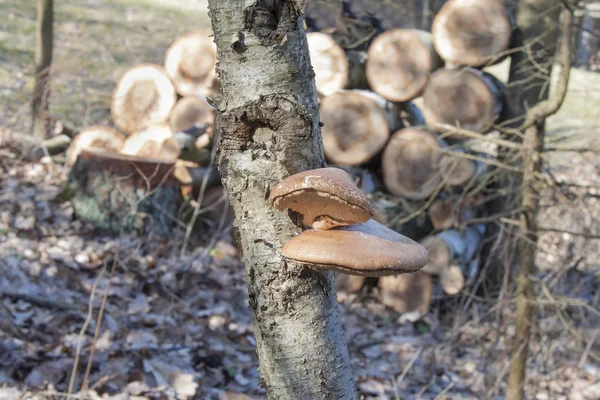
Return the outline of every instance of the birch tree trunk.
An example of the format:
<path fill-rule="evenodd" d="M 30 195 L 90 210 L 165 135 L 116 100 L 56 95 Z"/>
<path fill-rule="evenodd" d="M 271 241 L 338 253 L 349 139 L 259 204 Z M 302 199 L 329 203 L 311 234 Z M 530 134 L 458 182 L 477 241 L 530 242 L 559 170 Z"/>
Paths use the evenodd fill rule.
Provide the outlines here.
<path fill-rule="evenodd" d="M 53 24 L 54 20 L 53 5 L 53 0 L 37 0 L 36 50 L 35 55 L 35 83 L 32 104 L 32 134 L 38 139 L 43 140 L 47 133 L 49 125 L 48 107 L 49 93 L 49 80 L 53 49 Z"/>
<path fill-rule="evenodd" d="M 261 383 L 271 399 L 356 399 L 356 392 L 338 309 L 332 273 L 318 272 L 282 258 L 281 247 L 299 231 L 287 215 L 272 208 L 267 200 L 270 188 L 288 175 L 304 170 L 325 166 L 320 133 L 318 106 L 306 39 L 301 19 L 305 1 L 298 0 L 209 0 L 209 7 L 218 53 L 218 70 L 221 80 L 221 92 L 217 105 L 218 161 L 221 174 L 236 216 L 239 246 L 245 263 L 250 305 L 254 312 L 257 347 L 260 364 Z"/>

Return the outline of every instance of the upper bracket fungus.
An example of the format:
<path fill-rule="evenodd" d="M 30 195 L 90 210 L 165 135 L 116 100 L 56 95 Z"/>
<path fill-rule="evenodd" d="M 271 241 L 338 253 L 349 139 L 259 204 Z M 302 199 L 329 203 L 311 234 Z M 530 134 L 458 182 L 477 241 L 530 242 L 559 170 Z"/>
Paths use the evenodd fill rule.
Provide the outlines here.
<path fill-rule="evenodd" d="M 337 168 L 322 168 L 302 172 L 288 177 L 273 188 L 269 198 L 270 203 L 280 210 L 289 209 L 300 214 L 303 226 L 319 229 L 328 229 L 338 226 L 344 226 L 367 221 L 373 216 L 374 210 L 366 195 L 356 186 L 347 172 Z"/>
<path fill-rule="evenodd" d="M 373 208 L 365 194 L 358 189 L 346 172 L 336 168 L 324 168 L 301 172 L 289 177 L 274 187 L 268 200 L 279 210 L 290 209 L 301 215 L 302 225 L 313 227 L 287 242 L 282 249 L 283 256 L 306 264 L 313 268 L 336 271 L 352 275 L 371 276 L 380 276 L 414 272 L 424 267 L 428 260 L 428 254 L 423 246 L 371 219 L 373 215 Z"/>

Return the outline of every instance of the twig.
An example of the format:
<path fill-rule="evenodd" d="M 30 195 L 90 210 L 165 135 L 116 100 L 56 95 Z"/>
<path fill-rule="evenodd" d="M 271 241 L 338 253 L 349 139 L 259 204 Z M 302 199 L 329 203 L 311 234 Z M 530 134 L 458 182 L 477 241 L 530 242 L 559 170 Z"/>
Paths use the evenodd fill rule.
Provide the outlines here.
<path fill-rule="evenodd" d="M 106 268 L 106 264 L 102 269 L 92 285 L 90 296 L 88 304 L 88 310 L 86 318 L 78 336 L 78 341 L 70 379 L 67 394 L 67 400 L 71 397 L 73 389 L 76 374 L 78 367 L 81 350 L 82 345 L 84 336 L 88 326 L 92 319 L 93 313 L 93 303 L 96 291 L 96 289 L 101 277 L 104 275 Z"/>
<path fill-rule="evenodd" d="M 23 300 L 41 307 L 63 311 L 67 311 L 80 310 L 77 306 L 70 304 L 61 302 L 44 297 L 38 295 L 25 293 L 21 292 L 11 291 L 4 288 L 0 288 L 0 297 L 10 297 L 10 298 Z"/>
<path fill-rule="evenodd" d="M 121 246 L 121 240 L 119 240 L 115 257 L 112 263 L 107 285 L 102 298 L 98 315 L 96 322 L 96 326 L 91 346 L 90 354 L 84 377 L 83 379 L 81 392 L 84 393 L 87 391 L 88 383 L 96 347 L 97 338 L 98 338 L 101 327 L 102 320 L 109 291 L 111 286 L 111 282 L 115 272 L 116 266 L 119 262 Z M 119 237 L 122 238 L 124 232 L 121 230 Z"/>
<path fill-rule="evenodd" d="M 401 374 L 398 378 L 398 380 L 394 379 L 394 387 L 397 400 L 398 399 L 400 399 L 400 395 L 398 391 L 398 386 L 403 380 L 409 371 L 416 360 L 417 360 L 421 353 L 423 348 L 421 346 L 410 360 L 403 370 Z"/>
<path fill-rule="evenodd" d="M 453 126 L 448 124 L 437 123 L 433 125 L 436 128 L 442 129 L 447 132 L 440 136 L 455 135 L 463 136 L 467 137 L 496 144 L 507 148 L 519 150 L 522 149 L 522 145 L 518 143 L 492 137 L 476 132 Z"/>

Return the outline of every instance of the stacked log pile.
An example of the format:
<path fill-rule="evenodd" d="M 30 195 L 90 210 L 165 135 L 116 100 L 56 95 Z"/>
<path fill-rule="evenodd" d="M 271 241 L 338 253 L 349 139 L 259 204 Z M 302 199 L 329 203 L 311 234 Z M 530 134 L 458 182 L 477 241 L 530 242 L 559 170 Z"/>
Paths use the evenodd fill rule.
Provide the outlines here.
<path fill-rule="evenodd" d="M 110 231 L 131 230 L 167 234 L 177 225 L 187 221 L 186 216 L 202 214 L 209 224 L 222 227 L 231 223 L 232 215 L 217 170 L 210 164 L 213 139 L 214 110 L 205 98 L 214 94 L 219 85 L 216 73 L 216 49 L 209 32 L 191 32 L 175 40 L 166 53 L 164 66 L 149 64 L 136 65 L 128 69 L 117 83 L 112 96 L 111 113 L 116 129 L 104 126 L 94 126 L 84 129 L 71 141 L 66 153 L 67 163 L 71 169 L 66 189 L 78 218 Z M 180 207 L 191 204 L 201 211 L 195 213 L 188 207 Z"/>
<path fill-rule="evenodd" d="M 418 274 L 381 278 L 378 283 L 381 301 L 400 312 L 426 311 L 434 296 L 453 296 L 466 289 L 475 281 L 484 226 L 476 222 L 485 216 L 485 186 L 489 178 L 493 155 L 481 153 L 486 136 L 498 122 L 504 101 L 502 82 L 480 69 L 505 57 L 511 43 L 512 19 L 497 0 L 449 0 L 438 10 L 429 33 L 424 17 L 401 0 L 311 0 L 304 15 L 308 42 L 319 97 L 324 151 L 329 164 L 348 170 L 376 206 L 376 220 L 420 242 L 430 251 L 430 264 Z M 94 126 L 80 132 L 67 151 L 67 162 L 72 168 L 68 184 L 78 217 L 108 229 L 140 229 L 167 232 L 182 217 L 177 205 L 187 198 L 204 211 L 216 226 L 232 221 L 218 173 L 210 167 L 214 112 L 205 97 L 215 95 L 219 82 L 215 72 L 216 50 L 207 32 L 192 32 L 176 40 L 167 52 L 164 66 L 145 64 L 131 67 L 116 84 L 111 107 L 115 128 Z M 338 289 L 356 293 L 366 285 L 361 277 L 339 277 Z"/>
<path fill-rule="evenodd" d="M 324 151 L 329 163 L 346 169 L 369 195 L 377 210 L 376 219 L 390 227 L 422 242 L 430 251 L 430 263 L 423 271 L 413 275 L 380 278 L 378 284 L 381 301 L 400 312 L 427 311 L 433 297 L 453 296 L 468 288 L 477 277 L 481 243 L 486 226 L 476 221 L 485 216 L 485 187 L 490 174 L 491 155 L 481 153 L 486 136 L 499 121 L 504 101 L 502 82 L 481 68 L 504 59 L 510 47 L 513 24 L 511 17 L 498 0 L 448 0 L 436 14 L 430 31 L 415 29 L 425 27 L 418 9 L 411 9 L 405 2 L 386 0 L 340 0 L 336 1 L 312 1 L 307 7 L 306 22 L 309 47 L 320 105 Z M 361 278 L 338 277 L 338 289 L 349 292 L 359 292 L 366 284 Z"/>

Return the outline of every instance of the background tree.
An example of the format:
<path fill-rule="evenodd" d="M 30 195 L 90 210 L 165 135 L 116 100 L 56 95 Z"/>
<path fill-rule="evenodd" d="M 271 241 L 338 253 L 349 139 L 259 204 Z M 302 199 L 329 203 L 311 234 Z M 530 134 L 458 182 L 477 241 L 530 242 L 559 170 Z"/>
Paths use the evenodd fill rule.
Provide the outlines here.
<path fill-rule="evenodd" d="M 53 25 L 54 19 L 53 0 L 37 0 L 37 7 L 36 44 L 35 61 L 35 83 L 32 104 L 32 134 L 39 139 L 44 139 L 47 133 L 49 125 L 48 110 L 50 65 L 51 67 L 53 48 Z"/>
<path fill-rule="evenodd" d="M 266 200 L 272 186 L 289 175 L 300 171 L 324 166 L 316 93 L 305 34 L 302 25 L 303 2 L 295 0 L 209 0 L 209 8 L 218 51 L 218 70 L 221 80 L 220 96 L 217 102 L 218 162 L 223 181 L 236 215 L 239 247 L 243 253 L 250 304 L 255 316 L 256 337 L 262 385 L 272 399 L 355 399 L 356 394 L 333 283 L 333 274 L 307 269 L 296 263 L 283 259 L 280 251 L 283 244 L 300 231 L 287 215 L 272 208 Z"/>
<path fill-rule="evenodd" d="M 554 18 L 555 10 L 560 10 L 559 3 L 536 0 L 520 1 L 518 18 L 519 31 L 523 36 L 522 49 L 512 60 L 510 81 L 514 84 L 508 92 L 511 96 L 508 102 L 509 111 L 512 115 L 511 123 L 519 122 L 519 130 L 523 135 L 522 163 L 523 169 L 522 178 L 517 180 L 521 188 L 520 199 L 519 232 L 516 257 L 516 287 L 517 295 L 516 324 L 507 389 L 507 399 L 518 400 L 522 398 L 528 352 L 528 344 L 534 319 L 534 309 L 535 294 L 532 278 L 535 274 L 535 264 L 538 236 L 535 220 L 539 209 L 539 198 L 535 185 L 538 176 L 541 171 L 541 154 L 543 147 L 545 132 L 544 127 L 546 118 L 558 111 L 566 94 L 570 70 L 571 54 L 571 9 L 565 8 L 561 15 L 559 45 L 556 51 L 555 67 L 558 68 L 556 85 L 549 98 L 547 89 L 550 78 L 552 59 L 548 54 L 555 38 Z M 547 99 L 538 103 L 541 97 Z"/>

